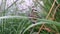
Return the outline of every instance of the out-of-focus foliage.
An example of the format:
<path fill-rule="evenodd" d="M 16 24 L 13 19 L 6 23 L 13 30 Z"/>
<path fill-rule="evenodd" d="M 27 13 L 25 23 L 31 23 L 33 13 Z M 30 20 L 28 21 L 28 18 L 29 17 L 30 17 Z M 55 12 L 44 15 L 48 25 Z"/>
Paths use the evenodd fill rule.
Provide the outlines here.
<path fill-rule="evenodd" d="M 8 3 L 9 1 L 8 0 L 0 0 L 1 2 L 0 2 L 0 34 L 37 34 L 38 33 L 38 31 L 42 24 L 45 23 L 45 25 L 47 28 L 50 28 L 51 31 L 49 32 L 45 30 L 43 30 L 40 32 L 40 34 L 56 34 L 56 33 L 60 34 L 60 5 L 56 11 L 57 11 L 55 15 L 55 20 L 53 21 L 52 20 L 47 20 L 46 17 L 54 1 L 54 0 L 32 0 L 32 4 L 31 5 L 29 4 L 26 5 L 24 0 L 13 0 L 13 2 L 10 2 L 11 4 L 9 5 L 9 3 Z M 39 16 L 41 17 L 41 18 L 37 18 L 37 23 L 34 24 L 32 24 L 32 21 L 29 18 L 32 18 L 27 15 L 30 14 L 32 10 L 32 6 L 35 6 L 35 8 L 37 9 L 37 12 Z M 57 0 L 50 15 L 49 15 L 49 18 L 52 18 L 53 13 L 58 4 L 60 4 L 60 0 Z M 10 0 L 11 1 L 11 0 Z M 41 4 L 42 3 L 42 4 Z M 42 18 L 42 19 L 41 19 Z"/>
<path fill-rule="evenodd" d="M 38 22 L 36 24 L 32 24 L 31 21 L 28 19 L 28 17 L 17 16 L 16 18 L 15 16 L 6 16 L 6 17 L 2 17 L 2 18 L 0 18 L 1 21 L 0 21 L 0 34 L 30 34 L 31 31 L 31 29 L 29 29 L 35 26 L 34 31 L 33 31 L 33 34 L 34 32 L 38 32 L 38 30 L 41 24 L 45 23 L 51 25 L 49 27 L 51 27 L 53 29 L 53 31 L 55 31 L 56 32 L 57 31 L 57 32 L 60 31 L 60 30 L 56 30 L 60 28 L 55 29 L 56 28 L 56 26 L 58 27 L 60 27 L 60 23 L 55 22 L 50 20 L 46 20 L 46 19 L 38 19 Z M 41 33 L 49 33 L 44 31 L 44 32 L 42 31 Z M 56 25 L 55 27 L 53 26 Z M 53 25 L 53 24 L 55 24 Z M 51 33 L 53 33 L 51 32 Z M 6 18 L 7 17 L 7 18 Z M 52 26 L 52 27 L 51 26 Z"/>
<path fill-rule="evenodd" d="M 35 8 L 37 9 L 37 12 L 38 12 L 39 16 L 43 17 L 44 19 L 45 15 L 42 15 L 47 13 L 42 12 L 45 11 L 44 9 L 40 6 L 40 1 L 32 1 L 33 0 L 29 1 L 29 0 L 26 1 L 26 0 L 10 0 L 8 1 L 8 0 L 2 0 L 0 1 L 1 4 L 0 6 L 0 16 L 12 16 L 15 15 L 15 16 L 18 15 L 19 17 L 21 14 L 22 16 L 28 16 L 28 14 L 30 14 L 32 10 L 32 6 L 35 6 Z M 30 3 L 29 3 L 30 2 Z M 42 2 L 43 3 L 43 2 Z M 43 5 L 43 4 L 42 5 Z"/>

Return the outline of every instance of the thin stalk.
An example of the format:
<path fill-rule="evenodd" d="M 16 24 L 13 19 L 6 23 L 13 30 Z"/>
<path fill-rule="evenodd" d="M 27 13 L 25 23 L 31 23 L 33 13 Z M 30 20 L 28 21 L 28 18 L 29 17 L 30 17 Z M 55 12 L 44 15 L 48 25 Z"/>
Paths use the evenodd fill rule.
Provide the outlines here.
<path fill-rule="evenodd" d="M 47 16 L 46 17 L 47 20 L 49 16 L 52 11 L 53 8 L 55 4 L 56 0 L 54 0 L 54 1 L 50 10 Z M 42 29 L 44 25 L 43 23 L 38 32 L 38 34 L 39 34 Z"/>
<path fill-rule="evenodd" d="M 54 20 L 55 15 L 57 11 L 56 11 L 60 5 L 59 3 L 58 5 L 55 9 L 54 13 L 53 13 L 52 17 Z"/>
<path fill-rule="evenodd" d="M 6 10 L 8 9 L 15 4 L 18 0 L 17 0 L 9 6 Z"/>

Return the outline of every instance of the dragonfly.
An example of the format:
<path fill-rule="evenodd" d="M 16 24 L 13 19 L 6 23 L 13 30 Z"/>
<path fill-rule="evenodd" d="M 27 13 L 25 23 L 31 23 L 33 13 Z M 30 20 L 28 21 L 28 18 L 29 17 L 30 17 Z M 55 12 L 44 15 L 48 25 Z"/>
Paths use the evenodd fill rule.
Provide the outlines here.
<path fill-rule="evenodd" d="M 33 18 L 30 18 L 30 19 L 32 22 L 34 25 L 37 21 L 37 18 L 42 18 L 38 15 L 37 8 L 36 10 L 34 6 L 33 5 L 31 13 L 28 15 Z"/>

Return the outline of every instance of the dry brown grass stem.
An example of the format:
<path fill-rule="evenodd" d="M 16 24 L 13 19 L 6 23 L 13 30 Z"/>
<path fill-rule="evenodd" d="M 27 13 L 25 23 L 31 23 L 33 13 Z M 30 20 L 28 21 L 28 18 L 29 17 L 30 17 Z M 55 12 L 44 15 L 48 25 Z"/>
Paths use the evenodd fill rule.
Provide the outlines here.
<path fill-rule="evenodd" d="M 52 17 L 54 20 L 55 15 L 57 11 L 56 11 L 60 5 L 59 3 L 58 5 L 55 9 L 53 14 Z"/>
<path fill-rule="evenodd" d="M 49 16 L 52 11 L 53 8 L 55 4 L 56 0 L 54 0 L 54 1 L 50 10 L 47 16 L 46 17 L 47 20 Z M 38 34 L 40 33 L 40 32 L 43 28 L 44 24 L 42 24 L 42 25 L 39 29 Z"/>

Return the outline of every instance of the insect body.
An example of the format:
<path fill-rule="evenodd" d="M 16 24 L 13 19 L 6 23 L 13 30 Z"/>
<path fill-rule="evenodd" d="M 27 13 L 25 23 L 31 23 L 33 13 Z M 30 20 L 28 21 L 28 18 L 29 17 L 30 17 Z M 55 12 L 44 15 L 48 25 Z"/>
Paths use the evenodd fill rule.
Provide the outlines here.
<path fill-rule="evenodd" d="M 33 24 L 35 24 L 37 21 L 37 10 L 33 8 L 31 12 L 30 17 L 33 17 L 31 18 L 30 18 Z"/>

